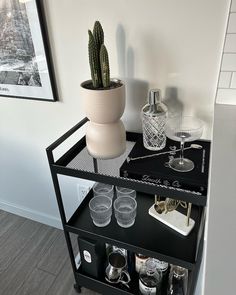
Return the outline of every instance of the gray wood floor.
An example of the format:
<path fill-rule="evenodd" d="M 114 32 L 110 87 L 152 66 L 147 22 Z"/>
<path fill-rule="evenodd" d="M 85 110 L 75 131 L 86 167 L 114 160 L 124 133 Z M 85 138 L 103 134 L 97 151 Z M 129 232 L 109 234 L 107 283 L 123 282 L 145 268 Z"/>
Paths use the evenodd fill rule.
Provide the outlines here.
<path fill-rule="evenodd" d="M 63 231 L 11 214 L 0 210 L 0 295 L 77 295 L 73 287 L 74 280 L 64 237 Z M 97 295 L 99 294 L 83 288 L 81 294 L 88 295 Z M 77 248 L 76 237 L 73 237 L 74 248 Z"/>

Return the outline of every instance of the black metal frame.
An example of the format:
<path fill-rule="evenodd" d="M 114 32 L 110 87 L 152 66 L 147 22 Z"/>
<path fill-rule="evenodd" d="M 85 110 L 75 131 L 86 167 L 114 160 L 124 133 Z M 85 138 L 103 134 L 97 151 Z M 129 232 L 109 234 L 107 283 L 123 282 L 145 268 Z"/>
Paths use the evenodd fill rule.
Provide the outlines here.
<path fill-rule="evenodd" d="M 165 196 L 171 196 L 173 199 L 173 191 L 162 187 L 141 182 L 137 182 L 123 178 L 117 178 L 105 175 L 98 174 L 98 167 L 97 160 L 93 158 L 94 169 L 94 173 L 72 169 L 65 167 L 68 160 L 68 156 L 74 157 L 78 151 L 78 146 L 85 143 L 85 139 L 84 138 L 73 146 L 60 158 L 56 161 L 54 161 L 53 151 L 87 122 L 89 121 L 86 117 L 78 123 L 53 143 L 46 149 L 54 187 L 64 232 L 73 271 L 76 284 L 75 285 L 75 289 L 80 293 L 80 285 L 105 294 L 134 294 L 127 291 L 121 290 L 113 286 L 89 277 L 82 273 L 81 269 L 76 269 L 75 259 L 72 247 L 72 245 L 69 233 L 81 234 L 80 230 L 76 230 L 70 226 L 69 222 L 67 222 L 58 179 L 58 174 L 76 177 L 123 186 L 130 187 L 138 191 Z M 203 242 L 204 214 L 202 214 L 200 219 L 201 225 L 199 229 L 199 236 L 196 248 L 196 262 L 192 264 L 186 262 L 185 266 L 190 269 L 190 274 L 189 283 L 190 281 L 189 295 L 193 295 L 201 261 L 203 249 Z M 196 195 L 190 193 L 186 193 L 175 191 L 175 198 L 194 203 L 199 206 L 205 206 L 206 202 L 206 196 L 200 201 L 196 201 Z M 128 139 L 135 140 L 135 133 L 128 133 L 127 134 Z M 174 257 L 171 262 L 176 264 L 180 261 Z M 115 244 L 119 245 L 119 241 L 114 241 Z M 164 260 L 165 255 L 160 255 Z M 146 252 L 148 253 L 148 248 Z"/>
<path fill-rule="evenodd" d="M 0 97 L 13 98 L 26 99 L 30 100 L 41 101 L 54 102 L 58 100 L 58 90 L 56 84 L 56 79 L 55 72 L 53 64 L 52 54 L 50 45 L 49 40 L 49 36 L 47 28 L 45 11 L 44 8 L 43 0 L 34 0 L 36 4 L 39 22 L 41 32 L 42 36 L 43 45 L 45 50 L 45 55 L 47 63 L 47 67 L 48 69 L 50 82 L 52 91 L 53 97 L 52 99 L 46 99 L 34 97 L 20 96 L 14 95 L 0 94 Z"/>
<path fill-rule="evenodd" d="M 77 272 L 74 256 L 72 245 L 69 233 L 66 229 L 65 227 L 66 223 L 66 217 L 63 203 L 59 184 L 58 180 L 57 173 L 53 167 L 54 161 L 53 150 L 54 150 L 63 142 L 70 136 L 86 123 L 88 121 L 87 117 L 80 122 L 72 128 L 57 140 L 46 149 L 47 153 L 48 160 L 50 167 L 53 183 L 57 200 L 59 210 L 61 218 L 62 224 L 67 245 L 73 271 L 74 276 L 75 278 L 75 282 L 77 282 L 77 279 L 76 270 Z M 75 284 L 75 289 L 80 290 L 80 289 L 79 285 Z"/>

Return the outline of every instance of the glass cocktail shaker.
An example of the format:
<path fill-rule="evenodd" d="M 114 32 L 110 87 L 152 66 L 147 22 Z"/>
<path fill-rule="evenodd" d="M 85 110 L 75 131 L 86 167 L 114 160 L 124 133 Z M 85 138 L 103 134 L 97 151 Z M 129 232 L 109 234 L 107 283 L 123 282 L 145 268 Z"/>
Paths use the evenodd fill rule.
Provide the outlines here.
<path fill-rule="evenodd" d="M 164 148 L 166 144 L 166 137 L 164 128 L 167 120 L 167 106 L 162 102 L 161 97 L 161 93 L 160 89 L 151 89 L 149 92 L 148 104 L 143 107 L 141 114 L 142 119 L 143 139 L 143 143 L 146 149 L 157 151 Z"/>

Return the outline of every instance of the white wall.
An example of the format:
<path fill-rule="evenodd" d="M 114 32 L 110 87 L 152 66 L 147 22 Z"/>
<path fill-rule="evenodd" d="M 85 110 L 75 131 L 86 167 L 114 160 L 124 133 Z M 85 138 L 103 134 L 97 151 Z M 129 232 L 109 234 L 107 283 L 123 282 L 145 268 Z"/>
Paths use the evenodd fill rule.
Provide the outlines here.
<path fill-rule="evenodd" d="M 223 47 L 222 59 L 219 77 L 217 95 L 216 99 L 216 103 L 223 104 L 236 105 L 236 0 L 232 0 L 231 6 L 229 11 L 227 28 L 225 36 L 224 49 Z"/>
<path fill-rule="evenodd" d="M 218 104 L 215 109 L 214 130 L 213 143 L 211 188 L 208 211 L 208 230 L 207 241 L 206 258 L 205 295 L 210 295 L 235 294 L 235 272 L 236 258 L 235 254 L 236 244 L 236 224 L 235 220 L 236 212 L 236 200 L 235 196 L 236 186 L 235 178 L 236 172 L 236 157 L 235 150 L 236 134 L 234 126 L 236 125 L 236 106 Z"/>
<path fill-rule="evenodd" d="M 0 207 L 53 225 L 59 225 L 58 212 L 46 157 L 45 148 L 60 135 L 77 122 L 84 116 L 82 108 L 79 86 L 80 82 L 88 78 L 89 74 L 87 55 L 87 29 L 92 27 L 94 21 L 98 19 L 102 22 L 105 32 L 106 44 L 110 54 L 111 76 L 117 76 L 127 79 L 127 104 L 124 120 L 128 129 L 135 130 L 140 128 L 139 114 L 141 107 L 146 99 L 147 90 L 152 87 L 157 87 L 161 88 L 170 106 L 170 111 L 173 111 L 173 104 L 179 111 L 185 104 L 185 112 L 194 113 L 203 119 L 206 123 L 205 137 L 210 138 L 213 112 L 215 91 L 225 28 L 228 1 L 216 0 L 180 0 L 176 1 L 168 0 L 153 0 L 145 1 L 129 0 L 112 1 L 106 0 L 46 0 L 45 6 L 60 98 L 60 102 L 53 103 L 5 98 L 0 98 L 0 140 L 1 144 L 0 163 Z"/>
<path fill-rule="evenodd" d="M 227 294 L 235 294 L 235 284 L 234 279 L 236 259 L 234 253 L 236 245 L 235 224 L 236 205 L 235 194 L 235 138 L 235 129 L 231 126 L 235 126 L 236 120 L 236 47 L 236 0 L 232 0 L 230 4 L 224 46 L 222 53 L 222 59 L 218 82 L 214 120 L 214 133 L 212 145 L 212 165 L 211 170 L 210 193 L 208 200 L 208 210 L 207 214 L 206 231 L 207 242 L 205 243 L 204 284 L 204 295 L 212 294 L 216 295 Z"/>
<path fill-rule="evenodd" d="M 138 129 L 139 111 L 146 98 L 147 89 L 151 87 L 160 87 L 167 98 L 180 109 L 181 105 L 180 98 L 184 103 L 188 113 L 195 113 L 205 120 L 207 128 L 204 137 L 210 137 L 214 98 L 221 51 L 223 44 L 223 37 L 226 21 L 227 1 L 217 0 L 200 1 L 190 0 L 181 0 L 175 1 L 169 0 L 129 1 L 121 0 L 116 2 L 107 0 L 96 1 L 76 0 L 49 0 L 46 5 L 56 62 L 63 99 L 66 104 L 70 103 L 74 105 L 80 103 L 79 92 L 79 83 L 89 77 L 89 70 L 87 56 L 87 45 L 88 37 L 87 30 L 92 28 L 95 19 L 102 21 L 105 32 L 105 41 L 109 51 L 112 76 L 127 77 L 127 104 L 125 120 L 128 127 L 134 129 Z"/>

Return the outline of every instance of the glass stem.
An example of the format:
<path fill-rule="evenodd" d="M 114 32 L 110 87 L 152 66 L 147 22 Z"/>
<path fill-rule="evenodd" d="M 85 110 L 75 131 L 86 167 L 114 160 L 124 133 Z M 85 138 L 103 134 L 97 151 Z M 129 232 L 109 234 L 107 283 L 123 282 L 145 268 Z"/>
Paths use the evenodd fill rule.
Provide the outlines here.
<path fill-rule="evenodd" d="M 181 140 L 180 145 L 180 150 L 181 148 L 180 153 L 180 164 L 183 164 L 184 163 L 183 158 L 184 160 L 184 140 Z"/>

